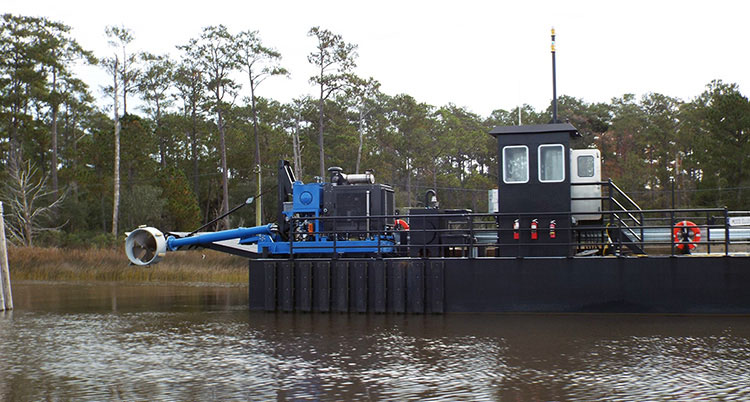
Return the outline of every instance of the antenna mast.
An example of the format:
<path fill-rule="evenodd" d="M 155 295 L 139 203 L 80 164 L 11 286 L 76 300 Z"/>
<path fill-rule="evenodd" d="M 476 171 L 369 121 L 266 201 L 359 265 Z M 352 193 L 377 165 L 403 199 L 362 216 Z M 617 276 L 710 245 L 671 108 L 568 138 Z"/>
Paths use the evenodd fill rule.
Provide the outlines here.
<path fill-rule="evenodd" d="M 555 44 L 555 31 L 554 26 L 551 30 L 551 44 L 552 66 L 552 72 L 553 94 L 553 104 L 552 123 L 558 123 L 557 114 L 557 107 L 556 84 L 556 70 L 555 51 L 556 53 Z"/>

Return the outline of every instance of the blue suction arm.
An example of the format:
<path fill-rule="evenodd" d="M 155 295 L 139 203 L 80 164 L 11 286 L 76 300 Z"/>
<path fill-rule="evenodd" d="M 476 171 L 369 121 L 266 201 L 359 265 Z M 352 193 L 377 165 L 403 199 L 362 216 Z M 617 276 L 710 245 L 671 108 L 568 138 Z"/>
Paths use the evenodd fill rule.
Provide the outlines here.
<path fill-rule="evenodd" d="M 204 245 L 219 241 L 234 239 L 244 239 L 252 236 L 265 235 L 273 235 L 275 225 L 271 224 L 265 225 L 247 228 L 240 228 L 232 229 L 210 233 L 200 234 L 188 237 L 178 238 L 170 235 L 167 239 L 167 249 L 170 251 L 175 251 L 181 247 L 193 245 Z"/>

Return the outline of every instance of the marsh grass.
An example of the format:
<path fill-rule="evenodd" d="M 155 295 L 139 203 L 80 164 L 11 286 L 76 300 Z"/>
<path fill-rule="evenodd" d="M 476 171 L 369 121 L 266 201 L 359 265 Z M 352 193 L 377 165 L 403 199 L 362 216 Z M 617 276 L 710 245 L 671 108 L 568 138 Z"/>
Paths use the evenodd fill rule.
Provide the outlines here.
<path fill-rule="evenodd" d="M 211 250 L 190 251 L 170 253 L 158 264 L 151 266 L 138 266 L 130 265 L 122 249 L 75 249 L 28 247 L 10 247 L 8 251 L 11 278 L 15 280 L 84 281 L 166 282 L 196 282 L 248 284 L 248 265 L 246 259 L 221 253 Z"/>

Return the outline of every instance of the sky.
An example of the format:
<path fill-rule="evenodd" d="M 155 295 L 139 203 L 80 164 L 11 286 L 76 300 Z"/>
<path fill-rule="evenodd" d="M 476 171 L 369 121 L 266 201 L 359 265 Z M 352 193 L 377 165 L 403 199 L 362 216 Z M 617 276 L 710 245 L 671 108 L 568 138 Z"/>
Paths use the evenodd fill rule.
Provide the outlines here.
<path fill-rule="evenodd" d="M 123 25 L 135 33 L 131 50 L 179 56 L 176 47 L 199 35 L 204 26 L 223 24 L 232 31 L 257 30 L 264 44 L 281 52 L 283 65 L 292 73 L 289 78 L 273 77 L 262 83 L 257 94 L 283 102 L 315 92 L 308 80 L 316 72 L 306 59 L 316 42 L 306 34 L 315 25 L 341 35 L 345 41 L 358 45 L 357 75 L 378 79 L 382 91 L 391 95 L 405 93 L 436 107 L 452 103 L 485 117 L 497 108 L 509 110 L 522 103 L 540 110 L 548 106 L 552 96 L 550 29 L 554 27 L 557 34 L 557 92 L 593 102 L 606 102 L 630 92 L 639 96 L 653 91 L 688 101 L 699 95 L 713 78 L 737 84 L 745 95 L 750 87 L 750 52 L 745 48 L 750 2 L 744 0 L 684 1 L 504 1 L 442 0 L 317 1 L 275 0 L 257 1 L 155 1 L 131 0 L 126 2 L 37 0 L 3 0 L 0 12 L 45 17 L 68 24 L 81 45 L 102 58 L 112 53 L 104 33 L 106 25 Z M 100 87 L 109 81 L 101 68 L 80 68 L 80 77 L 90 85 L 94 94 L 102 98 Z M 235 78 L 246 87 L 242 74 Z"/>

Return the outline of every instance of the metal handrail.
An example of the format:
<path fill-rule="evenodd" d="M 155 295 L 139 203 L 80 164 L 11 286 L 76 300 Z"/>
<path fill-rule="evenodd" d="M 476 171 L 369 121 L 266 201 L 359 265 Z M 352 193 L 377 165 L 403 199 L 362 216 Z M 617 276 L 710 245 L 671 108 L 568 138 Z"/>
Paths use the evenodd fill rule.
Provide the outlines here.
<path fill-rule="evenodd" d="M 613 188 L 622 196 L 632 205 L 638 210 L 641 210 L 642 208 L 624 192 L 613 182 L 609 180 L 610 187 Z"/>
<path fill-rule="evenodd" d="M 613 214 L 617 219 L 619 223 L 633 235 L 638 242 L 643 242 L 643 238 L 642 235 L 640 236 L 634 232 L 632 228 L 616 214 Z M 642 233 L 643 228 L 643 224 L 642 226 L 639 221 L 639 227 Z"/>
<path fill-rule="evenodd" d="M 620 207 L 622 212 L 626 212 L 627 213 L 629 218 L 635 222 L 639 227 L 642 223 L 630 212 L 615 199 L 613 199 L 613 202 L 619 207 Z M 637 211 L 641 211 L 643 210 L 639 210 Z"/>
<path fill-rule="evenodd" d="M 567 232 L 570 240 L 566 243 L 542 240 L 542 234 L 548 230 L 539 226 L 539 240 L 508 241 L 514 229 L 505 226 L 508 219 L 535 217 L 542 219 L 546 216 L 566 216 L 570 219 L 575 214 L 571 212 L 507 213 L 447 213 L 433 216 L 455 223 L 445 228 L 429 228 L 424 223 L 432 215 L 421 215 L 318 216 L 293 217 L 290 227 L 290 251 L 316 248 L 311 244 L 299 240 L 299 234 L 307 234 L 316 239 L 324 238 L 333 243 L 334 252 L 339 255 L 344 249 L 355 250 L 365 247 L 372 250 L 376 249 L 379 255 L 417 247 L 421 249 L 423 257 L 436 247 L 445 247 L 451 254 L 473 258 L 475 249 L 479 248 L 478 255 L 489 247 L 513 247 L 554 245 L 559 246 L 569 246 L 568 256 L 575 255 L 575 251 L 593 247 L 615 246 L 619 250 L 628 243 L 639 245 L 641 250 L 646 246 L 670 245 L 673 256 L 676 251 L 673 236 L 675 222 L 683 219 L 694 220 L 702 230 L 706 230 L 706 236 L 699 242 L 710 251 L 712 245 L 722 245 L 727 256 L 732 245 L 748 244 L 750 228 L 728 228 L 728 217 L 736 212 L 721 208 L 667 209 L 647 210 L 623 210 L 620 203 L 615 210 L 595 212 L 604 216 L 608 215 L 616 220 L 617 227 L 626 237 L 608 239 L 604 233 L 609 229 L 605 219 L 598 225 L 575 226 L 571 225 L 561 225 L 558 230 Z M 422 219 L 422 227 L 417 229 L 425 239 L 418 244 L 412 242 L 403 245 L 397 242 L 386 241 L 394 229 L 391 222 L 396 219 L 407 219 L 413 224 Z M 340 220 L 368 219 L 375 221 L 382 218 L 383 226 L 379 230 L 367 230 L 363 227 L 359 230 L 347 230 L 348 235 L 345 239 L 339 236 L 340 231 L 330 230 L 335 226 L 323 223 Z M 302 220 L 318 220 L 317 232 L 299 231 L 299 225 L 294 223 Z M 360 238 L 371 239 L 374 244 L 367 246 L 339 243 L 344 240 L 354 240 Z M 629 215 L 638 214 L 641 218 L 632 220 L 639 223 L 639 230 L 627 223 L 622 216 L 623 212 Z M 594 235 L 579 239 L 573 234 L 582 230 Z M 437 244 L 430 243 L 426 238 L 434 234 L 441 239 Z M 518 231 L 528 239 L 530 228 L 522 227 Z M 644 232 L 648 232 L 650 237 L 644 237 Z M 418 233 L 412 229 L 411 234 Z M 717 234 L 716 229 L 722 230 Z"/>
<path fill-rule="evenodd" d="M 621 217 L 614 212 L 612 216 L 618 220 L 618 226 L 623 225 L 641 245 L 643 249 L 643 217 L 642 208 L 623 191 L 610 179 L 609 179 L 607 183 L 610 189 L 608 195 L 610 199 L 610 205 L 615 205 L 627 213 L 628 217 L 641 229 L 639 231 L 640 235 L 633 231 Z M 613 196 L 613 189 L 631 205 L 636 209 L 641 219 L 636 218 L 632 213 Z"/>

